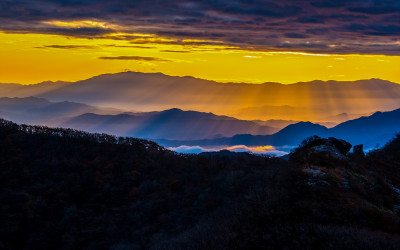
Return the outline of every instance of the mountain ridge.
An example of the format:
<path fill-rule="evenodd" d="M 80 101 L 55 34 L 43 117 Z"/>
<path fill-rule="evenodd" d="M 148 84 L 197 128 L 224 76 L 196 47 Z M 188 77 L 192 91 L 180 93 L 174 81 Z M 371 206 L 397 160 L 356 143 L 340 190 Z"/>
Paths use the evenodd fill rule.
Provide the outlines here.
<path fill-rule="evenodd" d="M 59 83 L 53 84 L 47 83 L 35 85 L 21 85 L 10 87 L 0 85 L 0 92 L 2 96 L 17 97 L 37 96 L 53 101 L 67 101 L 84 103 L 94 106 L 109 106 L 121 109 L 128 109 L 145 111 L 164 110 L 172 108 L 179 108 L 185 110 L 194 110 L 232 116 L 236 118 L 247 120 L 266 120 L 271 119 L 292 120 L 325 121 L 326 117 L 333 116 L 341 113 L 364 114 L 379 110 L 390 110 L 396 108 L 400 98 L 400 84 L 376 79 L 340 82 L 336 81 L 315 81 L 291 84 L 280 84 L 270 83 L 258 84 L 236 83 L 222 83 L 190 77 L 176 77 L 158 73 L 123 72 L 115 74 L 105 74 L 72 83 Z M 274 106 L 276 111 L 269 112 Z M 290 110 L 289 106 L 297 108 Z"/>
<path fill-rule="evenodd" d="M 260 125 L 254 122 L 242 120 L 224 116 L 218 116 L 212 113 L 208 113 L 193 111 L 184 111 L 176 108 L 162 111 L 143 112 L 138 115 L 134 113 L 114 115 L 83 114 L 65 122 L 60 126 L 84 130 L 91 132 L 103 132 L 127 136 L 137 136 L 150 139 L 163 138 L 210 138 L 221 137 L 228 134 L 235 135 L 234 131 L 244 131 L 259 134 L 270 134 L 277 131 L 278 129 L 264 125 Z"/>
<path fill-rule="evenodd" d="M 186 75 L 186 76 L 169 75 L 161 72 L 150 72 L 128 71 L 121 71 L 123 72 L 110 73 L 106 73 L 93 76 L 83 79 L 74 81 L 54 80 L 56 81 L 51 80 L 47 80 L 35 83 L 30 84 L 12 83 L 0 83 L 0 85 L 8 85 L 8 84 L 12 85 L 31 86 L 36 85 L 67 84 L 71 84 L 99 78 L 104 77 L 122 74 L 133 74 L 156 75 L 177 78 L 181 78 L 201 80 L 211 82 L 224 84 L 228 83 L 229 84 L 239 84 L 258 85 L 279 84 L 284 86 L 297 85 L 312 83 L 320 84 L 321 83 L 347 83 L 351 82 L 356 83 L 363 83 L 367 81 L 375 80 L 379 81 L 383 83 L 391 83 L 400 84 L 395 82 L 379 78 L 368 78 L 356 80 L 346 80 L 348 81 L 340 80 L 322 80 L 318 79 L 306 81 L 293 82 L 289 83 L 273 82 L 251 83 L 245 82 L 224 82 Z"/>
<path fill-rule="evenodd" d="M 269 121 L 251 121 L 241 120 L 233 117 L 216 115 L 211 112 L 203 112 L 174 108 L 161 111 L 141 112 L 125 112 L 115 109 L 105 110 L 94 106 L 66 101 L 54 103 L 42 98 L 29 97 L 27 98 L 0 98 L 0 114 L 4 117 L 20 123 L 30 123 L 44 125 L 58 126 L 83 130 L 87 131 L 113 134 L 123 136 L 133 136 L 156 140 L 166 146 L 172 146 L 191 145 L 195 146 L 212 145 L 237 145 L 258 146 L 271 145 L 275 146 L 296 145 L 304 138 L 315 134 L 321 136 L 332 136 L 347 140 L 354 144 L 365 144 L 369 147 L 385 143 L 396 132 L 400 132 L 400 109 L 386 112 L 376 112 L 371 115 L 347 121 L 328 129 L 324 126 L 310 122 L 293 122 L 280 129 L 266 125 Z"/>
<path fill-rule="evenodd" d="M 197 146 L 209 146 L 222 145 L 231 146 L 235 145 L 260 146 L 270 145 L 275 146 L 297 146 L 305 138 L 315 135 L 322 137 L 334 137 L 348 141 L 353 144 L 363 144 L 367 148 L 372 148 L 377 145 L 383 145 L 400 132 L 400 109 L 384 112 L 377 112 L 370 116 L 360 118 L 344 122 L 334 127 L 329 129 L 321 125 L 308 122 L 301 122 L 289 125 L 278 132 L 271 135 L 260 136 L 247 134 L 237 135 L 230 137 L 220 138 L 212 140 L 174 141 L 162 140 L 155 140 L 161 145 L 169 147 L 173 147 L 178 145 Z"/>
<path fill-rule="evenodd" d="M 203 138 L 212 138 L 224 136 L 232 136 L 239 133 L 243 133 L 247 132 L 255 134 L 272 134 L 280 129 L 251 121 L 240 120 L 236 118 L 225 116 L 220 116 L 210 112 L 186 111 L 175 108 L 161 111 L 143 112 L 126 112 L 118 109 L 104 108 L 78 103 L 68 101 L 56 102 L 51 102 L 42 98 L 28 97 L 26 98 L 0 98 L 0 114 L 5 118 L 20 123 L 44 125 L 55 127 L 62 127 L 75 128 L 87 131 L 96 132 L 105 132 L 122 136 L 130 136 L 154 138 L 187 139 L 191 136 L 198 139 Z M 181 137 L 184 133 L 185 137 Z"/>

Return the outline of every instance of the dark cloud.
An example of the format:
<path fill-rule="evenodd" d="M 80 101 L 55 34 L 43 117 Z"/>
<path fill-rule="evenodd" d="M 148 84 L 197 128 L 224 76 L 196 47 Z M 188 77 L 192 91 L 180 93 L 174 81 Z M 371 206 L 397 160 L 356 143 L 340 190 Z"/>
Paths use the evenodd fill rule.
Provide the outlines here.
<path fill-rule="evenodd" d="M 56 27 L 48 25 L 28 25 L 28 27 L 18 24 L 19 25 L 10 26 L 4 25 L 2 30 L 9 33 L 29 33 L 48 34 L 52 34 L 72 37 L 87 38 L 97 38 L 102 37 L 105 35 L 115 33 L 115 30 L 107 28 L 95 27 L 81 27 L 77 28 L 61 27 Z M 0 25 L 0 31 L 1 29 L 1 23 Z"/>
<path fill-rule="evenodd" d="M 400 12 L 400 7 L 396 6 L 387 6 L 379 7 L 373 6 L 371 7 L 361 7 L 349 8 L 350 11 L 355 12 L 367 14 L 374 14 L 378 15 L 379 14 L 398 13 Z"/>
<path fill-rule="evenodd" d="M 227 4 L 225 8 L 223 8 L 224 13 L 230 14 L 249 15 L 277 18 L 292 16 L 294 16 L 302 11 L 302 9 L 300 6 L 290 5 L 279 5 L 274 2 L 270 1 L 243 1 L 241 2 L 232 2 L 231 4 Z"/>
<path fill-rule="evenodd" d="M 285 33 L 284 36 L 288 38 L 297 38 L 301 39 L 304 38 L 308 38 L 309 36 L 304 34 L 296 33 Z"/>
<path fill-rule="evenodd" d="M 151 57 L 133 56 L 117 56 L 115 57 L 99 57 L 99 59 L 110 60 L 129 60 L 146 61 L 162 61 L 166 62 L 170 61 L 170 60 L 159 58 Z"/>
<path fill-rule="evenodd" d="M 164 52 L 175 53 L 189 53 L 192 51 L 186 51 L 188 50 L 184 51 L 186 50 L 160 50 L 160 52 Z"/>
<path fill-rule="evenodd" d="M 225 44 L 221 42 L 205 41 L 195 41 L 175 40 L 167 41 L 161 40 L 141 39 L 137 40 L 134 40 L 130 42 L 133 44 L 155 44 L 174 45 L 193 46 L 212 45 L 223 45 Z"/>
<path fill-rule="evenodd" d="M 106 37 L 119 40 L 126 40 L 136 44 L 153 44 L 158 43 L 195 46 L 208 45 L 225 45 L 246 48 L 277 50 L 285 49 L 293 51 L 313 52 L 316 48 L 301 45 L 308 44 L 318 45 L 320 53 L 325 46 L 326 53 L 356 53 L 400 55 L 399 45 L 393 42 L 400 37 L 400 1 L 396 0 L 282 0 L 278 1 L 266 0 L 172 0 L 168 1 L 154 0 L 34 0 L 1 0 L 0 5 L 0 30 L 5 32 L 54 34 L 73 37 L 94 38 Z M 91 20 L 111 24 L 107 26 L 81 27 L 60 27 L 47 22 L 52 20 L 67 21 Z M 136 36 L 134 33 L 149 33 L 174 39 L 176 41 L 153 41 Z M 208 40 L 204 42 L 185 42 L 184 39 Z M 125 36 L 111 36 L 116 32 L 124 32 Z M 380 45 L 371 48 L 370 44 Z M 354 45 L 355 40 L 359 45 Z M 333 47 L 329 44 L 338 45 Z"/>
<path fill-rule="evenodd" d="M 107 47 L 123 48 L 133 48 L 148 49 L 153 49 L 157 47 L 152 46 L 145 46 L 129 45 L 119 45 L 113 44 L 109 44 L 107 45 L 101 45 Z"/>
<path fill-rule="evenodd" d="M 181 31 L 160 31 L 162 32 L 157 32 L 158 35 L 163 36 L 167 36 L 178 37 L 183 38 L 181 37 L 194 38 L 208 38 L 223 37 L 226 35 L 222 33 L 217 33 L 199 32 Z"/>
<path fill-rule="evenodd" d="M 321 1 L 317 2 L 311 2 L 311 4 L 313 7 L 322 8 L 339 8 L 345 6 L 345 4 L 343 2 L 339 1 Z"/>
<path fill-rule="evenodd" d="M 51 28 L 46 30 L 47 33 L 64 35 L 64 36 L 85 37 L 90 37 L 88 38 L 101 36 L 115 32 L 115 30 L 105 28 L 95 27 L 84 27 L 80 28 Z"/>
<path fill-rule="evenodd" d="M 329 29 L 327 28 L 312 28 L 310 29 L 306 29 L 306 33 L 314 35 L 322 35 L 327 34 L 329 33 Z"/>
<path fill-rule="evenodd" d="M 350 32 L 357 32 L 365 35 L 378 36 L 395 36 L 400 33 L 400 24 L 398 25 L 386 25 L 388 26 L 381 25 L 377 25 L 375 24 L 371 25 L 355 24 L 351 24 L 353 25 L 348 25 L 343 27 L 344 30 Z"/>
<path fill-rule="evenodd" d="M 96 46 L 80 45 L 45 45 L 47 46 L 35 47 L 36 48 L 45 49 L 49 48 L 54 49 L 92 49 L 96 48 Z"/>
<path fill-rule="evenodd" d="M 324 23 L 325 21 L 325 17 L 321 16 L 302 16 L 297 19 L 298 22 L 303 23 Z"/>

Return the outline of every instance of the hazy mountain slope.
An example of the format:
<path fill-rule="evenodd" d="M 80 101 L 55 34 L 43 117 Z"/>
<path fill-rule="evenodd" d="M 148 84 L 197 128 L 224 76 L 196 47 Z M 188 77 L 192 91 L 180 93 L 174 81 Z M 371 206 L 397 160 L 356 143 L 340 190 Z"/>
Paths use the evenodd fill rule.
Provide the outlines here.
<path fill-rule="evenodd" d="M 125 72 L 123 73 L 102 75 L 74 83 L 54 83 L 54 89 L 49 88 L 50 83 L 42 84 L 35 86 L 19 86 L 12 91 L 4 92 L 6 96 L 20 96 L 27 92 L 32 95 L 32 89 L 36 90 L 35 95 L 46 98 L 52 101 L 69 101 L 86 103 L 91 105 L 106 106 L 147 111 L 158 110 L 163 110 L 176 107 L 187 110 L 194 110 L 224 114 L 235 114 L 242 119 L 257 119 L 261 120 L 278 119 L 303 120 L 323 122 L 326 117 L 332 117 L 343 112 L 358 114 L 368 113 L 378 110 L 390 110 L 398 107 L 400 96 L 400 85 L 391 82 L 375 79 L 347 82 L 327 81 L 329 82 L 315 81 L 285 85 L 277 83 L 251 84 L 239 83 L 221 83 L 188 77 L 179 77 L 167 76 L 160 73 L 147 73 Z M 295 107 L 294 109 L 284 107 Z"/>
<path fill-rule="evenodd" d="M 388 112 L 377 112 L 370 116 L 358 118 L 358 119 L 348 121 L 340 124 L 330 130 L 334 135 L 339 136 L 344 139 L 356 144 L 360 143 L 364 143 L 368 139 L 375 143 L 374 145 L 369 145 L 372 146 L 378 144 L 382 145 L 386 143 L 388 135 L 393 135 L 400 132 L 400 109 Z"/>
<path fill-rule="evenodd" d="M 276 133 L 268 136 L 242 135 L 238 135 L 228 138 L 223 138 L 212 140 L 180 141 L 157 140 L 161 145 L 168 146 L 188 145 L 190 146 L 233 145 L 262 146 L 264 145 L 281 146 L 287 145 L 296 146 L 305 138 L 314 135 L 325 137 L 331 136 L 346 140 L 353 144 L 363 144 L 367 148 L 371 148 L 377 145 L 383 145 L 400 132 L 400 109 L 387 112 L 379 112 L 367 117 L 363 117 L 340 124 L 333 128 L 329 129 L 323 126 L 307 122 L 302 122 L 290 125 Z"/>
<path fill-rule="evenodd" d="M 75 116 L 90 112 L 101 114 L 108 113 L 113 114 L 123 112 L 120 110 L 109 108 L 101 108 L 79 103 L 65 101 L 61 102 L 51 102 L 43 98 L 31 97 L 22 98 L 14 97 L 16 98 L 0 97 L 0 114 L 3 118 L 11 120 L 19 123 L 40 124 L 52 126 L 57 126 L 68 119 Z"/>
<path fill-rule="evenodd" d="M 20 98 L 18 98 L 0 97 L 0 110 L 6 111 L 9 112 L 25 112 L 31 109 L 41 109 L 46 107 L 52 104 L 52 103 L 47 100 L 43 98 L 39 98 L 30 96 L 32 97 Z"/>
<path fill-rule="evenodd" d="M 333 128 L 329 129 L 323 126 L 302 122 L 290 125 L 278 132 L 276 128 L 264 125 L 268 121 L 262 122 L 244 121 L 229 117 L 193 111 L 184 111 L 177 109 L 137 113 L 123 113 L 116 115 L 120 110 L 100 108 L 79 103 L 65 102 L 52 103 L 43 98 L 30 97 L 26 98 L 0 98 L 0 115 L 4 118 L 17 122 L 69 127 L 92 132 L 101 132 L 126 136 L 133 136 L 154 139 L 166 139 L 157 141 L 167 146 L 196 145 L 202 146 L 207 145 L 267 145 L 282 146 L 286 145 L 295 146 L 304 138 L 315 134 L 322 136 L 333 136 L 347 140 L 353 144 L 364 144 L 369 148 L 384 144 L 396 133 L 400 131 L 400 109 L 388 112 L 378 112 L 370 116 L 360 118 L 345 122 Z M 212 139 L 218 137 L 222 139 Z"/>
<path fill-rule="evenodd" d="M 0 97 L 25 97 L 34 96 L 49 92 L 50 91 L 64 87 L 73 83 L 60 81 L 54 82 L 49 82 L 51 81 L 47 82 L 44 82 L 36 84 L 26 85 L 17 84 L 13 83 L 0 83 Z"/>
<path fill-rule="evenodd" d="M 229 117 L 219 116 L 209 113 L 204 113 L 193 111 L 184 111 L 177 109 L 172 109 L 158 112 L 122 114 L 116 115 L 107 115 L 85 114 L 73 118 L 62 124 L 63 127 L 68 127 L 93 132 L 102 132 L 119 135 L 128 136 L 133 136 L 145 138 L 157 138 L 185 140 L 232 136 L 236 134 L 244 133 L 259 134 L 271 134 L 277 131 L 277 129 L 249 121 L 238 120 Z"/>
<path fill-rule="evenodd" d="M 370 112 L 372 113 L 362 114 L 353 114 L 343 113 L 336 115 L 332 117 L 327 117 L 326 120 L 334 120 L 340 122 L 338 123 L 342 123 L 351 120 L 357 119 L 364 116 L 369 116 L 376 112 Z M 338 125 L 337 123 L 336 125 Z"/>
<path fill-rule="evenodd" d="M 301 121 L 289 120 L 276 120 L 273 119 L 264 121 L 260 120 L 250 120 L 257 123 L 261 125 L 265 125 L 274 127 L 282 129 L 283 128 L 289 125 L 294 124 L 299 122 Z"/>
<path fill-rule="evenodd" d="M 69 127 L 94 132 L 104 132 L 119 135 L 152 138 L 181 139 L 179 140 L 194 139 L 201 139 L 228 136 L 232 136 L 236 134 L 247 133 L 259 135 L 271 134 L 277 132 L 279 129 L 249 121 L 245 121 L 226 116 L 218 116 L 211 113 L 205 113 L 193 111 L 184 111 L 177 109 L 173 109 L 160 112 L 157 111 L 136 113 L 132 112 L 124 112 L 120 110 L 107 108 L 101 108 L 84 104 L 65 101 L 61 102 L 50 102 L 42 98 L 28 97 L 26 98 L 0 98 L 0 115 L 4 118 L 20 123 L 40 124 L 44 125 Z"/>
<path fill-rule="evenodd" d="M 312 122 L 302 122 L 290 125 L 285 128 L 274 134 L 274 138 L 273 145 L 298 145 L 303 139 L 312 135 L 316 135 L 325 137 L 329 135 L 329 129 L 321 125 L 310 123 Z"/>
<path fill-rule="evenodd" d="M 170 147 L 174 147 L 182 145 L 195 146 L 214 146 L 221 145 L 230 146 L 235 145 L 258 146 L 270 145 L 277 146 L 296 146 L 305 138 L 313 135 L 328 136 L 330 131 L 326 127 L 308 122 L 301 122 L 299 123 L 290 125 L 276 133 L 272 135 L 264 135 L 239 134 L 232 137 L 219 138 L 215 139 L 205 140 L 191 140 L 187 141 L 169 140 L 155 140 L 159 143 L 164 146 Z"/>

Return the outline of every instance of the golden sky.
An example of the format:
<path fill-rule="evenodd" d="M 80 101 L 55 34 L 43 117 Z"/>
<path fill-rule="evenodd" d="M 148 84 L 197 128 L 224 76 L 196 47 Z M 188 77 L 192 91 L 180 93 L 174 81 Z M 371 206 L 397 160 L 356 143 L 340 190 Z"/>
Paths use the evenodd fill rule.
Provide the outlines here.
<path fill-rule="evenodd" d="M 52 34 L 19 34 L 2 32 L 0 36 L 0 82 L 30 84 L 50 80 L 75 81 L 106 73 L 115 73 L 123 71 L 154 72 L 161 72 L 168 75 L 181 76 L 192 76 L 200 78 L 225 82 L 244 82 L 255 83 L 270 82 L 291 83 L 303 81 L 322 80 L 354 80 L 374 78 L 378 78 L 400 83 L 400 56 L 378 55 L 357 55 L 317 54 L 301 52 L 267 51 L 223 45 L 223 42 L 204 40 L 177 40 L 152 34 L 136 33 L 115 33 L 93 38 L 83 38 Z M 53 22 L 52 25 L 60 27 L 103 27 L 105 24 L 88 21 L 78 22 Z M 135 38 L 127 40 L 127 36 Z"/>

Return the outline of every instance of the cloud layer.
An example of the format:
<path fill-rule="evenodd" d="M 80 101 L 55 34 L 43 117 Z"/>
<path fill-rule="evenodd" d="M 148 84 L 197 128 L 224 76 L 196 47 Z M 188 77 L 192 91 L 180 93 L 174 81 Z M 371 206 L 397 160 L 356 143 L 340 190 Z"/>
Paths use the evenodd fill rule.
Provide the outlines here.
<path fill-rule="evenodd" d="M 299 51 L 317 53 L 400 55 L 400 2 L 396 0 L 283 0 L 279 1 L 249 0 L 202 0 L 198 1 L 120 0 L 111 1 L 99 0 L 5 0 L 0 2 L 0 30 L 13 33 L 31 33 L 54 34 L 76 37 L 93 38 L 107 38 L 128 40 L 135 44 L 165 43 L 198 45 L 215 43 L 255 50 L 290 51 Z M 135 34 L 153 34 L 157 37 L 166 37 L 174 40 L 143 39 Z M 133 35 L 119 36 L 112 35 L 121 32 Z M 69 22 L 77 22 L 73 25 L 64 25 Z M 66 22 L 58 23 L 53 21 Z"/>
<path fill-rule="evenodd" d="M 207 152 L 224 150 L 228 150 L 234 152 L 246 152 L 254 154 L 265 154 L 277 156 L 281 156 L 287 154 L 288 152 L 283 151 L 279 150 L 272 146 L 265 146 L 251 147 L 243 145 L 238 145 L 227 147 L 206 148 L 199 146 L 191 146 L 181 145 L 183 146 L 175 147 L 171 147 L 167 149 L 180 153 L 194 154 L 198 154 L 203 152 Z"/>

